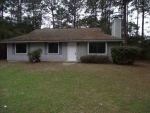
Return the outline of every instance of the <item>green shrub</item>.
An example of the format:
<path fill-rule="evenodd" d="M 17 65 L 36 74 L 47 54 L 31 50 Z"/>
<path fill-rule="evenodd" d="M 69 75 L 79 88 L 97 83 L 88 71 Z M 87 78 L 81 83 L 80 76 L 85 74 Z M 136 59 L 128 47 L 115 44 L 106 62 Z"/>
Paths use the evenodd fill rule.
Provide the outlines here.
<path fill-rule="evenodd" d="M 143 51 L 143 55 L 142 53 L 143 56 L 143 59 L 148 60 L 150 60 L 150 38 L 149 40 L 145 40 L 142 46 Z"/>
<path fill-rule="evenodd" d="M 132 65 L 133 64 L 135 59 L 140 55 L 141 51 L 141 49 L 137 47 L 133 47 L 132 45 L 132 47 L 126 46 L 119 46 L 115 47 L 112 47 L 111 50 L 112 59 L 114 63 L 119 64 L 128 65 Z"/>
<path fill-rule="evenodd" d="M 80 59 L 81 62 L 84 63 L 109 63 L 110 62 L 108 56 L 100 55 L 88 55 L 86 56 L 82 56 Z"/>
<path fill-rule="evenodd" d="M 38 48 L 40 49 L 37 49 L 28 53 L 29 61 L 32 62 L 40 62 L 41 52 L 42 54 L 42 49 Z"/>

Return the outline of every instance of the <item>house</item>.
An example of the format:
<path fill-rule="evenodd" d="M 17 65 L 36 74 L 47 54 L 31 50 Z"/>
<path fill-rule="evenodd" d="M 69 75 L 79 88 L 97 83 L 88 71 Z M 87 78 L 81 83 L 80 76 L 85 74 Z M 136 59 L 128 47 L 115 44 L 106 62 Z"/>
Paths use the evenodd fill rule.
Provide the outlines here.
<path fill-rule="evenodd" d="M 38 29 L 31 32 L 29 34 L 17 37 L 4 40 L 0 43 L 7 43 L 7 60 L 10 61 L 28 61 L 27 53 L 36 49 L 41 48 L 43 51 L 41 57 L 41 61 L 79 61 L 81 56 L 88 55 L 108 55 L 111 60 L 111 47 L 114 46 L 120 46 L 123 41 L 124 41 L 121 37 L 121 19 L 117 18 L 113 18 L 112 31 L 112 36 L 110 35 L 103 34 L 100 29 L 96 28 L 80 28 L 60 29 Z"/>

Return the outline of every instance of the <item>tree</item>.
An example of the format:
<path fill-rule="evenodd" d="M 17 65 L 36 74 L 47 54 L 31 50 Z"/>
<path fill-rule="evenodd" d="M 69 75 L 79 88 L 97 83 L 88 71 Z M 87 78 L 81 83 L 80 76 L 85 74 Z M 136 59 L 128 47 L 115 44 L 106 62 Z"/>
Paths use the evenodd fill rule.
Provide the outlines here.
<path fill-rule="evenodd" d="M 110 34 L 110 30 L 111 22 L 110 24 L 111 16 L 109 16 L 113 13 L 112 6 L 114 2 L 113 0 L 87 0 L 86 4 L 86 8 L 85 13 L 90 14 L 90 16 L 86 17 L 88 21 L 88 25 L 91 27 L 100 27 L 102 31 L 103 32 L 107 34 Z"/>
<path fill-rule="evenodd" d="M 85 0 L 71 0 L 67 1 L 67 0 L 62 3 L 66 6 L 66 7 L 68 11 L 69 14 L 68 21 L 70 24 L 71 22 L 74 28 L 78 27 L 77 22 L 78 21 L 80 17 L 80 13 L 82 10 L 82 8 L 84 4 L 83 5 L 84 1 Z"/>
<path fill-rule="evenodd" d="M 41 28 L 42 20 L 42 13 L 44 6 L 43 8 L 43 3 L 40 2 L 43 0 L 27 0 L 25 4 L 26 4 L 27 10 L 26 8 L 26 12 L 30 20 L 32 25 L 33 25 L 35 29 L 40 29 Z"/>
<path fill-rule="evenodd" d="M 111 29 L 110 28 L 111 24 L 110 19 L 111 21 L 111 16 L 109 15 L 113 14 L 112 6 L 114 2 L 113 0 L 103 0 L 99 1 L 99 6 L 101 14 L 100 23 L 100 27 L 103 32 L 107 34 L 111 34 Z"/>
<path fill-rule="evenodd" d="M 23 0 L 17 0 L 17 23 L 21 23 L 22 19 L 22 8 Z"/>
<path fill-rule="evenodd" d="M 127 10 L 126 8 L 127 4 L 132 0 L 123 0 L 124 14 L 124 33 L 125 45 L 127 45 L 127 26 L 126 22 L 127 22 L 126 18 Z"/>
<path fill-rule="evenodd" d="M 131 4 L 131 6 L 134 8 L 130 11 L 133 12 L 135 9 L 137 11 L 137 15 L 136 20 L 137 18 L 137 24 L 136 22 L 137 26 L 139 26 L 139 13 L 140 9 L 139 11 L 140 7 L 140 0 L 133 0 Z M 140 35 L 139 34 L 139 30 L 138 32 L 139 28 L 137 27 L 136 32 L 136 36 Z"/>
<path fill-rule="evenodd" d="M 24 4 L 24 1 L 22 0 L 5 0 L 5 4 L 7 7 L 7 11 L 5 11 L 10 13 L 9 19 L 10 17 L 10 20 L 8 21 L 20 23 L 22 22 L 23 11 L 24 7 L 23 8 Z"/>
<path fill-rule="evenodd" d="M 133 22 L 128 22 L 128 34 L 130 37 L 133 36 L 137 36 L 137 29 L 139 29 L 138 25 Z"/>
<path fill-rule="evenodd" d="M 89 13 L 94 17 L 95 21 L 97 18 L 97 13 L 101 11 L 99 11 L 99 7 L 100 3 L 99 5 L 99 0 L 87 0 L 86 5 L 86 11 L 84 12 Z"/>
<path fill-rule="evenodd" d="M 55 30 L 55 14 L 53 14 L 57 11 L 56 10 L 57 5 L 56 0 L 44 0 L 44 3 L 46 7 L 46 12 L 51 13 L 52 19 L 53 27 Z"/>
<path fill-rule="evenodd" d="M 5 0 L 1 0 L 0 3 L 0 20 L 3 21 L 4 13 L 4 8 L 5 10 L 4 4 L 5 6 Z"/>
<path fill-rule="evenodd" d="M 146 13 L 149 13 L 150 14 L 150 1 L 149 0 L 140 0 L 140 3 L 141 4 L 139 8 L 140 8 L 140 11 L 142 12 L 142 37 L 143 37 L 143 39 L 144 39 L 144 24 L 145 24 L 145 16 L 146 16 Z M 144 40 L 143 40 L 144 41 Z"/>
<path fill-rule="evenodd" d="M 116 0 L 114 4 L 116 5 L 116 4 L 122 8 L 123 6 L 123 32 L 124 30 L 123 36 L 125 41 L 124 45 L 127 46 L 127 4 L 133 0 L 118 0 L 117 2 Z"/>
<path fill-rule="evenodd" d="M 59 5 L 57 7 L 55 16 L 56 20 L 55 24 L 57 24 L 58 28 L 68 27 L 67 26 L 67 24 L 66 23 L 68 19 L 69 15 L 66 9 L 62 7 Z"/>
<path fill-rule="evenodd" d="M 85 27 L 93 28 L 96 27 L 100 27 L 100 25 L 98 19 L 91 15 L 91 16 L 86 17 L 82 19 L 81 19 L 77 22 L 80 27 L 84 26 Z"/>

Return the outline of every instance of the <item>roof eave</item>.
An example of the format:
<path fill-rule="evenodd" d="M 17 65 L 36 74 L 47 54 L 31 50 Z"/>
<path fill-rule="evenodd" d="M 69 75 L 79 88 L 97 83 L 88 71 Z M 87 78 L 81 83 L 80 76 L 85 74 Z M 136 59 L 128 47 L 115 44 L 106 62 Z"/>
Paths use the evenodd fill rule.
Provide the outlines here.
<path fill-rule="evenodd" d="M 54 40 L 50 41 L 51 40 L 43 41 L 1 41 L 0 43 L 24 43 L 31 42 L 29 43 L 36 42 L 124 42 L 124 39 L 103 39 L 101 40 L 58 40 L 52 41 Z"/>

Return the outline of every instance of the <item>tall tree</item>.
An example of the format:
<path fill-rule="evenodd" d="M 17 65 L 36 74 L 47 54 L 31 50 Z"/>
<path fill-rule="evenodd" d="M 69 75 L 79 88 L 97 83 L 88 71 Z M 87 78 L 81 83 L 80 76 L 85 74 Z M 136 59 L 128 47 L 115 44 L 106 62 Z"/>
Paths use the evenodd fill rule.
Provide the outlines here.
<path fill-rule="evenodd" d="M 31 22 L 35 29 L 40 29 L 41 28 L 42 18 L 43 4 L 40 2 L 43 0 L 30 0 L 26 1 L 26 8 L 27 6 L 26 12 L 30 18 L 28 19 L 31 19 Z"/>
<path fill-rule="evenodd" d="M 85 13 L 90 13 L 90 15 L 92 15 L 92 16 L 95 20 L 96 22 L 97 18 L 98 14 L 97 16 L 98 12 L 100 12 L 99 6 L 100 6 L 99 0 L 87 0 L 86 5 L 86 9 Z"/>
<path fill-rule="evenodd" d="M 66 19 L 70 16 L 69 15 L 66 9 L 62 7 L 59 5 L 57 7 L 55 16 L 56 22 L 55 24 L 57 24 L 57 27 L 60 28 L 67 27 L 67 24 L 66 23 L 68 19 Z"/>
<path fill-rule="evenodd" d="M 142 11 L 142 36 L 144 40 L 144 27 L 145 21 L 146 13 L 150 14 L 150 1 L 148 0 L 140 0 L 140 5 L 141 3 L 140 8 L 141 13 Z"/>
<path fill-rule="evenodd" d="M 113 14 L 113 10 L 111 8 L 113 4 L 113 1 L 107 0 L 100 0 L 99 3 L 99 7 L 101 14 L 100 23 L 100 27 L 104 33 L 109 34 L 111 34 L 111 32 L 110 28 L 111 24 L 110 19 L 111 21 L 111 16 L 109 15 Z"/>
<path fill-rule="evenodd" d="M 0 3 L 0 20 L 3 21 L 4 14 L 4 10 L 5 0 L 1 0 Z"/>
<path fill-rule="evenodd" d="M 142 5 L 141 6 L 142 18 L 142 36 L 144 39 L 144 27 L 145 15 L 145 0 L 142 0 L 140 1 Z"/>
<path fill-rule="evenodd" d="M 14 0 L 10 1 L 12 0 L 10 0 L 6 3 L 9 5 L 10 9 L 9 8 L 10 16 L 10 21 L 13 22 L 14 20 L 15 15 L 14 17 L 15 14 L 14 11 L 15 13 L 14 9 L 15 7 Z"/>
<path fill-rule="evenodd" d="M 129 37 L 134 36 L 135 37 L 136 36 L 137 38 L 137 29 L 139 28 L 138 25 L 133 22 L 128 22 L 128 33 Z"/>
<path fill-rule="evenodd" d="M 124 12 L 124 34 L 125 44 L 127 47 L 127 17 L 126 19 L 127 15 L 127 4 L 132 0 L 123 0 L 123 4 Z"/>
<path fill-rule="evenodd" d="M 44 0 L 45 4 L 46 8 L 47 6 L 46 11 L 51 14 L 52 18 L 53 27 L 55 30 L 55 15 L 57 4 L 56 0 Z"/>
<path fill-rule="evenodd" d="M 67 0 L 63 2 L 68 11 L 69 15 L 69 20 L 67 21 L 71 22 L 74 28 L 78 27 L 77 22 L 79 20 L 81 11 L 82 11 L 82 8 L 84 4 L 83 5 L 84 1 L 85 0 L 68 0 L 67 2 Z"/>
<path fill-rule="evenodd" d="M 133 7 L 131 11 L 132 13 L 135 9 L 137 13 L 136 22 L 137 26 L 139 26 L 139 20 L 140 6 L 140 0 L 133 0 L 131 4 L 132 8 Z M 136 34 L 137 37 L 139 34 L 139 27 L 137 27 Z"/>
<path fill-rule="evenodd" d="M 23 3 L 23 0 L 17 0 L 17 23 L 21 23 L 22 19 L 22 11 L 23 7 L 22 9 L 23 5 L 22 7 Z"/>
<path fill-rule="evenodd" d="M 124 30 L 123 35 L 125 41 L 124 45 L 127 46 L 127 4 L 133 0 L 118 0 L 114 2 L 116 3 L 114 4 L 120 5 L 118 6 L 123 7 L 123 32 Z"/>

